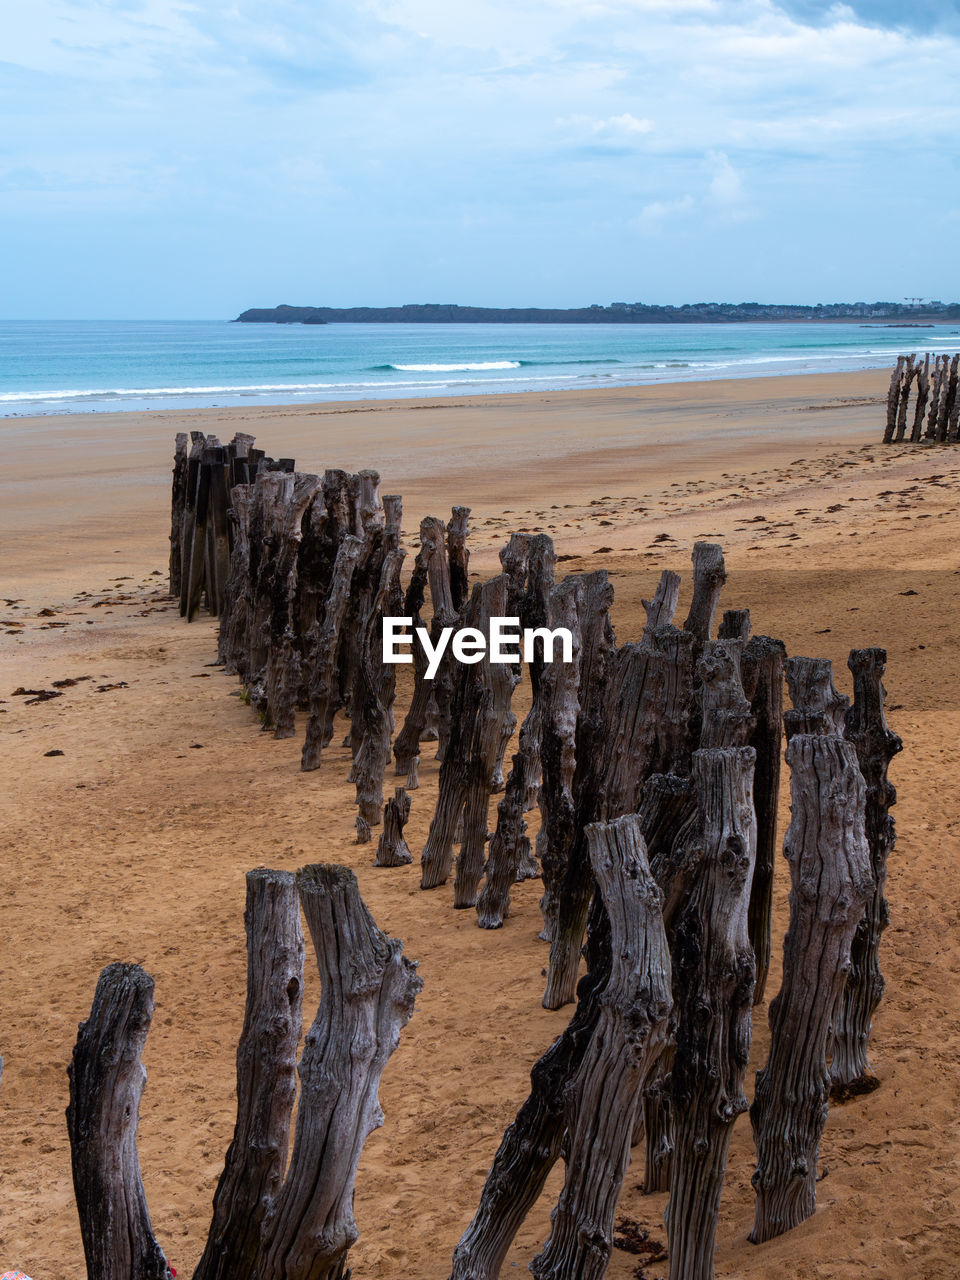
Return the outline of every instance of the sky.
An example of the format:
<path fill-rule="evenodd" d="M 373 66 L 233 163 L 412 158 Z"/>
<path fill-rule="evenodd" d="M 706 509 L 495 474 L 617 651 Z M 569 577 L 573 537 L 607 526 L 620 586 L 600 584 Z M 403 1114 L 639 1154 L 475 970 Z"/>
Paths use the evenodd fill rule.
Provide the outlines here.
<path fill-rule="evenodd" d="M 960 297 L 953 247 L 960 226 L 960 0 L 779 0 L 73 0 L 0 0 L 0 311 L 5 318 L 230 318 L 249 305 L 392 305 L 411 302 L 567 306 L 612 302 L 952 300 Z"/>

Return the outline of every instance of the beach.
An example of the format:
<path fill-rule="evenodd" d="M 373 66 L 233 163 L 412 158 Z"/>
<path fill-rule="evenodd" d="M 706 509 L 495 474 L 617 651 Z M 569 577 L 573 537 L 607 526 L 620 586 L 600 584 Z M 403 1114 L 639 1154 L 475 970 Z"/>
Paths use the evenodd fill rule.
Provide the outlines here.
<path fill-rule="evenodd" d="M 551 533 L 563 573 L 610 569 L 618 641 L 640 638 L 643 604 L 665 567 L 685 573 L 680 615 L 688 602 L 690 550 L 698 538 L 723 543 L 728 575 L 722 607 L 750 606 L 754 632 L 783 638 L 789 653 L 831 657 L 838 688 L 851 692 L 845 658 L 853 646 L 887 648 L 888 720 L 905 745 L 891 767 L 899 841 L 890 861 L 890 922 L 881 953 L 887 985 L 870 1052 L 880 1090 L 831 1109 L 823 1142 L 817 1214 L 798 1229 L 759 1248 L 746 1243 L 753 1216 L 753 1143 L 746 1115 L 734 1127 L 718 1237 L 718 1277 L 954 1277 L 960 1249 L 960 956 L 958 639 L 960 454 L 955 447 L 881 446 L 888 370 L 520 394 L 1 419 L 0 538 L 4 549 L 2 653 L 4 961 L 0 969 L 0 1266 L 20 1266 L 37 1280 L 74 1280 L 84 1269 L 64 1119 L 69 1055 L 102 966 L 115 959 L 138 961 L 157 980 L 138 1145 L 154 1228 L 172 1266 L 186 1276 L 202 1252 L 212 1197 L 233 1128 L 235 1051 L 245 1003 L 244 873 L 252 867 L 339 861 L 355 869 L 374 919 L 419 962 L 425 986 L 380 1088 L 386 1123 L 368 1141 L 359 1168 L 355 1211 L 361 1238 L 350 1254 L 356 1280 L 444 1280 L 503 1130 L 527 1095 L 529 1069 L 572 1013 L 544 1011 L 538 881 L 518 885 L 505 928 L 481 932 L 473 912 L 452 910 L 452 886 L 421 893 L 418 864 L 436 793 L 438 765 L 425 754 L 407 833 L 413 866 L 374 870 L 372 846 L 355 845 L 347 749 L 332 747 L 319 773 L 299 773 L 300 739 L 273 741 L 216 663 L 216 622 L 204 616 L 187 626 L 166 594 L 170 472 L 175 431 L 250 432 L 269 454 L 295 457 L 300 470 L 376 468 L 385 493 L 403 494 L 408 572 L 421 516 L 471 507 L 471 574 L 496 573 L 497 552 L 514 529 Z M 769 996 L 777 991 L 789 882 L 784 859 L 778 859 L 773 969 L 766 1002 L 756 1010 L 748 1093 L 767 1053 Z M 562 1174 L 555 1169 L 539 1207 L 522 1228 L 502 1274 L 521 1274 L 545 1237 Z M 618 1209 L 662 1240 L 664 1197 L 641 1194 L 642 1159 L 633 1162 Z M 637 1258 L 616 1249 L 608 1274 L 615 1280 L 636 1275 Z M 308 959 L 305 1021 L 314 1015 L 319 983 Z M 56 691 L 43 702 L 15 690 Z"/>

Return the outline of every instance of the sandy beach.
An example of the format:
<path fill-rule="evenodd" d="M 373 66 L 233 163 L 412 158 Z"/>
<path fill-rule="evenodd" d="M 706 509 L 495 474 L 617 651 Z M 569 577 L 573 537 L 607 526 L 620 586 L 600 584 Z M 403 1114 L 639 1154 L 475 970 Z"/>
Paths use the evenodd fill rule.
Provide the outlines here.
<path fill-rule="evenodd" d="M 1 795 L 4 942 L 0 978 L 0 1268 L 20 1266 L 37 1280 L 73 1280 L 84 1273 L 65 1124 L 67 1062 L 102 966 L 115 958 L 140 962 L 156 979 L 156 1013 L 144 1057 L 149 1079 L 141 1112 L 139 1149 L 155 1233 L 181 1277 L 198 1261 L 234 1116 L 234 1056 L 244 1003 L 244 872 L 329 860 L 353 866 L 373 916 L 420 963 L 425 989 L 382 1082 L 385 1125 L 366 1143 L 354 1206 L 361 1236 L 350 1258 L 357 1280 L 443 1280 L 504 1128 L 526 1095 L 528 1069 L 570 1018 L 540 1007 L 547 948 L 539 940 L 538 881 L 519 886 L 506 927 L 482 932 L 472 911 L 452 911 L 452 886 L 421 893 L 418 860 L 434 805 L 438 764 L 425 760 L 408 830 L 413 867 L 374 870 L 372 847 L 353 844 L 353 788 L 346 784 L 348 751 L 333 747 L 318 774 L 299 773 L 300 740 L 266 736 L 216 662 L 216 623 L 204 617 L 187 627 L 166 595 L 170 471 L 176 430 L 250 431 L 270 454 L 296 457 L 299 470 L 376 467 L 385 493 L 402 493 L 408 553 L 421 516 L 471 506 L 471 572 L 486 577 L 511 530 L 549 531 L 565 572 L 610 569 L 618 640 L 639 638 L 646 596 L 665 567 L 685 572 L 698 537 L 723 543 L 728 568 L 725 607 L 751 606 L 754 630 L 783 638 L 789 653 L 831 657 L 838 687 L 850 693 L 846 657 L 851 647 L 886 647 L 889 722 L 906 744 L 890 770 L 899 792 L 883 959 L 888 990 L 875 1025 L 870 1058 L 882 1088 L 830 1111 L 822 1151 L 817 1215 L 795 1231 L 759 1248 L 746 1243 L 753 1216 L 753 1143 L 746 1115 L 735 1127 L 718 1234 L 718 1277 L 954 1278 L 960 1256 L 960 880 L 955 865 L 960 831 L 958 654 L 960 454 L 956 447 L 881 446 L 887 371 L 421 401 L 0 419 L 4 466 L 0 481 L 3 779 Z M 502 1274 L 521 1274 L 543 1240 L 561 1179 L 559 1170 L 521 1232 Z M 619 1210 L 662 1240 L 664 1197 L 641 1194 L 639 1161 L 628 1174 Z M 771 995 L 777 991 L 789 877 L 780 859 Z M 748 1096 L 768 1050 L 767 1003 L 756 1011 Z M 636 1257 L 615 1251 L 612 1280 L 638 1276 Z M 305 1016 L 316 1008 L 318 980 L 308 966 Z M 16 690 L 52 690 L 61 696 L 38 702 Z"/>

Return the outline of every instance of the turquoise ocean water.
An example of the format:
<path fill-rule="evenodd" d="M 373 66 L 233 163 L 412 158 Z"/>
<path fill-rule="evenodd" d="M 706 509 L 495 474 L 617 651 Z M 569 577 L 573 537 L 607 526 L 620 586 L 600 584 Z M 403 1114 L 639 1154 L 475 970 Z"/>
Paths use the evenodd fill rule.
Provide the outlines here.
<path fill-rule="evenodd" d="M 888 367 L 899 352 L 956 351 L 960 334 L 956 322 L 922 329 L 870 327 L 857 323 L 671 325 L 335 324 L 317 326 L 242 324 L 223 321 L 45 322 L 0 322 L 0 416 L 430 396 L 565 389 Z"/>

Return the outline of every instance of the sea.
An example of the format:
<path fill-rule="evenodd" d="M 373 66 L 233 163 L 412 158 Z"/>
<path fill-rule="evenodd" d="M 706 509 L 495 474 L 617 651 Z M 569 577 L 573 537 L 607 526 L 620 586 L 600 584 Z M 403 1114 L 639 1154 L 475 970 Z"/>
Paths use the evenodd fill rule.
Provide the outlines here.
<path fill-rule="evenodd" d="M 899 353 L 957 351 L 960 328 L 956 323 L 910 328 L 867 323 L 617 324 L 364 324 L 292 325 L 168 320 L 160 321 L 0 321 L 0 416 L 152 410 L 579 389 L 890 367 Z"/>

